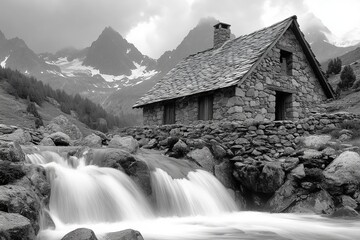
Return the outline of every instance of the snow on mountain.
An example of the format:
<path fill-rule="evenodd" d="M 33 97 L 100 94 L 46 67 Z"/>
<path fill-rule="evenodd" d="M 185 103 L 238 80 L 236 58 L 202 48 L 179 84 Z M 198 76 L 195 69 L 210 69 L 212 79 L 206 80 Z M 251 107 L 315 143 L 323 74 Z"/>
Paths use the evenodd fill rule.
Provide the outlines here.
<path fill-rule="evenodd" d="M 5 58 L 0 64 L 1 67 L 4 68 L 6 67 L 6 62 L 10 55 L 6 56 Z"/>
<path fill-rule="evenodd" d="M 131 70 L 131 75 L 118 75 L 104 74 L 100 72 L 100 70 L 95 68 L 91 66 L 83 66 L 83 60 L 76 58 L 70 61 L 69 61 L 67 57 L 61 57 L 54 61 L 46 61 L 47 64 L 56 65 L 61 69 L 61 76 L 66 78 L 73 77 L 81 76 L 85 75 L 91 77 L 96 76 L 100 76 L 107 82 L 116 82 L 115 88 L 120 88 L 118 87 L 122 85 L 126 86 L 130 86 L 138 84 L 145 80 L 147 80 L 159 72 L 155 71 L 157 70 L 152 70 L 148 71 L 147 66 L 143 66 L 133 61 L 135 68 Z M 60 73 L 53 73 L 58 75 Z M 133 82 L 129 80 L 134 80 Z"/>

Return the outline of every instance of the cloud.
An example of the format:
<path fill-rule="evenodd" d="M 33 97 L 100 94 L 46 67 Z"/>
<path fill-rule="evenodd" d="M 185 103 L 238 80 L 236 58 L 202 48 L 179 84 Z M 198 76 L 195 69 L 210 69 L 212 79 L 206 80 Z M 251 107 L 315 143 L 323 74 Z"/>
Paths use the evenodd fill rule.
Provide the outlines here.
<path fill-rule="evenodd" d="M 33 50 L 38 51 L 54 51 L 66 46 L 84 47 L 90 45 L 97 37 L 105 27 L 110 25 L 122 34 L 127 32 L 140 21 L 148 17 L 147 13 L 153 14 L 149 9 L 147 0 L 134 0 L 128 1 L 108 0 L 104 1 L 88 0 L 6 0 L 2 0 L 0 11 L 0 28 L 8 38 L 18 36 L 24 39 Z"/>
<path fill-rule="evenodd" d="M 164 51 L 176 48 L 190 30 L 196 26 L 201 18 L 214 17 L 219 20 L 231 24 L 231 31 L 237 36 L 249 33 L 293 15 L 297 15 L 301 29 L 320 28 L 325 31 L 323 24 L 340 36 L 344 37 L 358 38 L 360 15 L 355 13 L 360 7 L 360 0 L 345 0 L 341 1 L 331 0 L 226 0 L 99 0 L 1 0 L 0 17 L 0 28 L 8 38 L 17 36 L 25 40 L 31 48 L 37 52 L 49 51 L 54 52 L 64 47 L 71 46 L 82 48 L 89 46 L 98 36 L 107 25 L 112 27 L 136 46 L 141 52 L 157 59 Z"/>

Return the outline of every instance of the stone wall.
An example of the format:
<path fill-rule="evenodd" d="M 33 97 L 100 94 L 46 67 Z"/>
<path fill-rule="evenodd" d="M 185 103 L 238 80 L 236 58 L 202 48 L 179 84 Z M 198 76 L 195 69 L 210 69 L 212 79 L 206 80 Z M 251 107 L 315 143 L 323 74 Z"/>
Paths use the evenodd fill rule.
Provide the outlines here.
<path fill-rule="evenodd" d="M 249 76 L 242 82 L 236 86 L 218 90 L 212 92 L 214 97 L 213 106 L 213 120 L 224 121 L 237 121 L 254 120 L 258 121 L 269 120 L 275 120 L 275 116 L 276 94 L 280 92 L 287 93 L 288 97 L 286 105 L 286 119 L 297 120 L 308 116 L 312 110 L 321 110 L 317 107 L 326 97 L 300 45 L 292 31 L 289 29 Z M 183 124 L 196 123 L 198 116 L 198 99 L 199 95 L 176 99 L 176 124 Z M 158 103 L 143 107 L 144 125 L 159 125 L 163 124 L 163 107 L 161 103 Z M 292 52 L 291 61 L 291 75 L 284 74 L 281 68 L 280 53 L 284 49 L 288 52 Z"/>
<path fill-rule="evenodd" d="M 219 122 L 201 123 L 194 125 L 180 125 L 180 124 L 156 126 L 144 126 L 124 128 L 120 130 L 119 134 L 123 136 L 129 135 L 135 137 L 142 145 L 146 145 L 151 141 L 153 148 L 165 149 L 169 138 L 174 137 L 181 139 L 192 149 L 196 149 L 199 139 L 212 149 L 214 145 L 222 147 L 226 152 L 225 158 L 235 161 L 241 161 L 250 157 L 254 159 L 259 160 L 279 158 L 282 154 L 293 151 L 301 136 L 318 132 L 326 129 L 330 130 L 336 128 L 336 125 L 347 120 L 356 120 L 360 121 L 360 116 L 353 114 L 339 114 L 316 114 L 298 121 L 277 121 L 248 124 L 244 124 L 237 122 Z"/>

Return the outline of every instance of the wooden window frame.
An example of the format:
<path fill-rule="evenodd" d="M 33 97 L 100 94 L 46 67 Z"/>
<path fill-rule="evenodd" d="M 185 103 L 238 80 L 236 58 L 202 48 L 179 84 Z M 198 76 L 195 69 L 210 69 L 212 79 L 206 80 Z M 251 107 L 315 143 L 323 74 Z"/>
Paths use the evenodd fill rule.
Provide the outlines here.
<path fill-rule="evenodd" d="M 285 50 L 281 49 L 280 50 L 280 56 L 281 72 L 283 75 L 292 76 L 293 62 L 293 53 L 290 51 Z"/>
<path fill-rule="evenodd" d="M 278 91 L 276 91 L 275 98 L 276 98 L 275 107 L 275 121 L 290 120 L 292 115 L 292 110 L 291 105 L 292 107 L 292 102 L 293 94 L 288 92 Z"/>
<path fill-rule="evenodd" d="M 172 101 L 164 104 L 163 117 L 163 123 L 164 125 L 171 124 L 175 124 L 176 118 L 176 113 L 175 102 Z"/>
<path fill-rule="evenodd" d="M 198 120 L 201 120 L 208 121 L 213 119 L 213 100 L 214 98 L 212 94 L 207 94 L 209 95 L 203 95 L 198 97 Z"/>

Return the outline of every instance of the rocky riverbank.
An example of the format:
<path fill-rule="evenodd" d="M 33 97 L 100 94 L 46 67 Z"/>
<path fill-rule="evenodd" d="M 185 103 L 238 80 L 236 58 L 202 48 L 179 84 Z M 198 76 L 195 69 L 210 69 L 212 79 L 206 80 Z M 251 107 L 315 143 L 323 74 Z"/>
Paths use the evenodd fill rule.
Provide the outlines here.
<path fill-rule="evenodd" d="M 106 135 L 97 131 L 84 138 L 80 131 L 63 116 L 56 118 L 47 127 L 35 130 L 18 128 L 14 126 L 0 125 L 0 239 L 34 239 L 40 229 L 54 226 L 50 218 L 45 216 L 51 191 L 44 167 L 29 164 L 24 153 L 29 146 L 41 148 L 50 148 L 58 146 L 73 146 L 62 149 L 67 157 L 86 155 L 88 162 L 98 165 L 115 168 L 126 173 L 138 184 L 148 198 L 152 198 L 151 180 L 150 175 L 151 167 L 144 159 L 145 154 L 152 154 L 147 149 L 153 149 L 173 157 L 180 158 L 198 168 L 202 168 L 215 175 L 232 194 L 242 209 L 278 212 L 309 212 L 337 217 L 358 217 L 360 202 L 360 158 L 356 131 L 342 128 L 347 121 L 347 128 L 360 122 L 359 116 L 351 114 L 318 115 L 296 122 L 275 122 L 239 124 L 235 123 L 216 123 L 187 126 L 178 125 L 149 127 L 124 128 L 115 134 Z"/>

